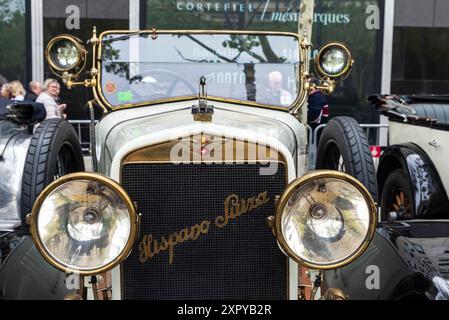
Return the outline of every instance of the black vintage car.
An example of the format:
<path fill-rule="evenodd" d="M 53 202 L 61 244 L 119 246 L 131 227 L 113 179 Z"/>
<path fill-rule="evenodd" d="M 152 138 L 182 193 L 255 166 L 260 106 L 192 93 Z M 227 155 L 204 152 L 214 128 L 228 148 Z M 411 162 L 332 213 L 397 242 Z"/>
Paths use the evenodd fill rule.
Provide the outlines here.
<path fill-rule="evenodd" d="M 325 282 L 328 287 L 339 287 L 353 299 L 449 299 L 449 205 L 447 189 L 449 190 L 449 171 L 447 162 L 449 158 L 449 96 L 372 96 L 370 99 L 378 110 L 389 118 L 389 146 L 383 151 L 377 171 L 380 205 L 380 223 L 376 231 L 373 241 L 365 253 L 354 263 L 344 268 L 326 273 Z"/>
<path fill-rule="evenodd" d="M 0 237 L 0 299 L 60 299 L 75 292 L 75 282 L 72 289 L 66 285 L 67 277 L 65 273 L 54 268 L 47 263 L 36 248 L 30 234 L 25 220 L 26 216 L 25 212 L 29 212 L 37 196 L 47 184 L 60 176 L 71 172 L 84 170 L 84 164 L 78 138 L 73 128 L 68 122 L 57 119 L 43 120 L 47 117 L 43 104 L 25 101 L 21 102 L 6 100 L 0 100 Z M 42 123 L 35 129 L 37 122 Z"/>

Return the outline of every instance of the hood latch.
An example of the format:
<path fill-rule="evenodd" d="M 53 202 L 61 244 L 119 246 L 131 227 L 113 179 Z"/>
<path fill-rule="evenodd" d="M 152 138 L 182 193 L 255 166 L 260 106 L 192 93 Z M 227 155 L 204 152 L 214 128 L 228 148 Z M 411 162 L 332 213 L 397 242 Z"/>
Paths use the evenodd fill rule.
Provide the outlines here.
<path fill-rule="evenodd" d="M 211 122 L 214 111 L 214 105 L 208 105 L 207 93 L 206 86 L 206 79 L 203 75 L 200 79 L 199 88 L 198 105 L 192 105 L 192 114 L 194 117 L 194 121 Z"/>

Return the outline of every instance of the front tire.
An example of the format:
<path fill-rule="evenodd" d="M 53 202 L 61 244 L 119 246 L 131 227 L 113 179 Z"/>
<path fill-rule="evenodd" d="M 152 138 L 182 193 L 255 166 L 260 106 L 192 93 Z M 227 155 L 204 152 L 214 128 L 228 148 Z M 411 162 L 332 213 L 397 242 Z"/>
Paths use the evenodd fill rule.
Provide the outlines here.
<path fill-rule="evenodd" d="M 21 199 L 22 229 L 28 232 L 28 227 L 26 224 L 26 215 L 30 213 L 36 199 L 46 186 L 62 176 L 70 173 L 84 171 L 84 162 L 80 143 L 73 127 L 67 121 L 60 119 L 48 119 L 39 124 L 33 135 L 27 155 L 23 174 Z"/>
<path fill-rule="evenodd" d="M 354 177 L 362 183 L 368 190 L 375 201 L 377 201 L 377 183 L 374 164 L 366 135 L 356 120 L 350 117 L 334 117 L 326 126 L 322 133 L 318 147 L 316 164 L 315 169 L 326 169 L 344 172 Z"/>

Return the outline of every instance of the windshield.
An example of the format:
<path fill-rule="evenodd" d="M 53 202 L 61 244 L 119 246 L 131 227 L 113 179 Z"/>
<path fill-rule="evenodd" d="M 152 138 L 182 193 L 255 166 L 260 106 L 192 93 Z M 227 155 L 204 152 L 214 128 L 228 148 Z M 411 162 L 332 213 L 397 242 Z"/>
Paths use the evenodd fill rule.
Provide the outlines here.
<path fill-rule="evenodd" d="M 180 34 L 158 33 L 156 38 L 150 33 L 125 33 L 105 34 L 102 39 L 101 58 L 101 91 L 108 104 L 113 108 L 126 104 L 148 104 L 168 99 L 194 98 L 198 96 L 199 88 L 199 81 L 202 76 L 206 77 L 208 99 L 218 99 L 235 100 L 250 104 L 260 104 L 286 108 L 291 107 L 297 97 L 300 86 L 299 69 L 299 45 L 297 37 L 292 35 L 226 34 L 184 33 Z"/>

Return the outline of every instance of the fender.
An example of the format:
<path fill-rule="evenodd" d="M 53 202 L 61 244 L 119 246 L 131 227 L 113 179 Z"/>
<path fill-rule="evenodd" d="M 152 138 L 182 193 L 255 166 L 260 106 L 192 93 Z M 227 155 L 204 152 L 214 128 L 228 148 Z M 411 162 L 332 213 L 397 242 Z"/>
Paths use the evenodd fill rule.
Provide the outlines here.
<path fill-rule="evenodd" d="M 435 218 L 439 219 L 444 218 L 449 218 L 449 212 L 447 209 L 449 206 L 449 201 L 443 186 L 439 175 L 433 163 L 426 153 L 418 146 L 412 143 L 388 146 L 381 157 L 378 169 L 377 176 L 379 191 L 382 192 L 385 181 L 388 175 L 391 171 L 402 167 L 407 173 L 412 189 L 413 195 L 412 201 L 417 218 L 431 219 Z"/>
<path fill-rule="evenodd" d="M 0 231 L 14 231 L 17 227 L 21 225 L 21 194 L 23 173 L 27 155 L 31 141 L 32 135 L 28 133 L 28 129 L 17 125 L 9 121 L 0 120 L 0 125 L 0 214 Z"/>
<path fill-rule="evenodd" d="M 375 300 L 373 299 L 386 300 L 420 299 L 425 300 L 449 300 L 449 268 L 448 264 L 449 258 L 449 220 L 430 220 L 419 219 L 379 224 L 372 242 L 364 253 L 354 262 L 342 268 L 325 272 L 324 284 L 325 288 L 339 288 L 352 299 Z"/>
<path fill-rule="evenodd" d="M 76 288 L 70 289 L 66 283 L 67 278 L 65 273 L 58 270 L 45 261 L 38 251 L 29 235 L 23 235 L 11 233 L 0 233 L 0 249 L 8 248 L 14 248 L 6 251 L 0 250 L 0 291 L 0 300 L 61 300 L 70 294 L 74 294 Z"/>

